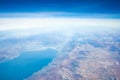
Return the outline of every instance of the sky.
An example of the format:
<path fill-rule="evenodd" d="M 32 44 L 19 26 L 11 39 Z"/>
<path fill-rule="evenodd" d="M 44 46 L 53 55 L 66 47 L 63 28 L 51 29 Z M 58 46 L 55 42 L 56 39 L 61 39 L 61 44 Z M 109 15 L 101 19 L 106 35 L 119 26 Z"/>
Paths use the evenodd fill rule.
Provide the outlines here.
<path fill-rule="evenodd" d="M 5 32 L 10 31 L 17 32 L 21 31 L 22 34 L 24 30 L 25 31 L 31 32 L 32 29 L 35 33 L 38 29 L 38 32 L 42 31 L 51 30 L 51 31 L 54 30 L 54 31 L 59 30 L 63 30 L 63 29 L 67 31 L 68 29 L 71 30 L 75 29 L 76 30 L 81 30 L 84 26 L 84 30 L 95 29 L 97 28 L 98 30 L 101 29 L 105 29 L 105 27 L 115 28 L 119 28 L 120 26 L 120 0 L 0 0 L 0 33 L 1 31 Z"/>
<path fill-rule="evenodd" d="M 88 17 L 96 17 L 119 18 L 120 16 L 120 0 L 0 0 L 0 17 L 13 16 L 13 15 L 18 16 L 27 16 L 28 12 L 30 16 L 35 16 L 37 15 L 35 14 L 40 14 L 41 16 L 41 13 L 46 15 L 43 16 L 55 15 L 56 16 L 68 16 L 75 17 L 73 16 Z M 35 15 L 33 15 L 34 13 Z"/>

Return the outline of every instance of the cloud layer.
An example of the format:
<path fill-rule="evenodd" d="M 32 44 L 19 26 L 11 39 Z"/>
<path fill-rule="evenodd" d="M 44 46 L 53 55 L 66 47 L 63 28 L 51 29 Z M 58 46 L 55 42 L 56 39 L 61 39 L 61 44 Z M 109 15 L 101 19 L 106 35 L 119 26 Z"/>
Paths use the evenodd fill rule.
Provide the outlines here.
<path fill-rule="evenodd" d="M 95 31 L 109 29 L 113 30 L 114 29 L 120 29 L 120 22 L 119 24 L 120 20 L 118 19 L 101 19 L 93 18 L 95 19 L 85 18 L 72 18 L 68 17 L 64 18 L 55 17 L 51 18 L 0 18 L 0 31 L 4 32 L 5 33 L 11 32 L 11 34 L 21 33 L 22 35 L 29 34 L 36 34 L 46 32 L 65 32 L 63 33 L 67 32 L 71 33 L 72 32 L 84 32 Z"/>

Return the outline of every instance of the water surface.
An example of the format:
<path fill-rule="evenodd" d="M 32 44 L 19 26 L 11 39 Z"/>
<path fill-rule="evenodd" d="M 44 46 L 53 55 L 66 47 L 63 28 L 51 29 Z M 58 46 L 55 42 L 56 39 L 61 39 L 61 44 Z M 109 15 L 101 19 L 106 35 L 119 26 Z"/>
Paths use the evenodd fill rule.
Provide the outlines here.
<path fill-rule="evenodd" d="M 16 58 L 3 63 L 0 63 L 0 80 L 22 80 L 30 76 L 35 72 L 36 72 L 49 64 L 53 59 L 54 58 L 55 58 L 57 51 L 52 49 L 48 49 L 40 51 L 25 52 L 21 53 L 21 54 L 20 56 Z"/>

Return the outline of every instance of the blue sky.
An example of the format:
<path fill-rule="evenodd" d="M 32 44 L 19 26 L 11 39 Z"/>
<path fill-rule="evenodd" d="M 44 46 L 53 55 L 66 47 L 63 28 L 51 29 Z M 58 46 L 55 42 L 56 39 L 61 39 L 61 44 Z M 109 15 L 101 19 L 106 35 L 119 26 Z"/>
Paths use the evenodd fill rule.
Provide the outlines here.
<path fill-rule="evenodd" d="M 119 12 L 120 14 L 120 0 L 0 0 L 0 12 L 32 12 L 47 11 L 60 11 L 75 12 L 89 12 L 104 13 L 117 13 Z"/>
<path fill-rule="evenodd" d="M 108 16 L 111 17 L 111 16 L 116 18 L 119 17 L 120 17 L 120 0 L 0 0 L 0 14 L 13 13 L 34 13 L 49 12 L 47 13 L 52 12 L 58 12 L 71 13 L 69 14 L 65 14 L 65 16 L 76 16 L 80 15 L 82 16 L 87 15 L 96 16 L 96 14 L 98 14 L 102 15 L 102 17 Z M 61 15 L 64 16 L 64 14 Z M 70 14 L 73 13 L 75 14 Z M 104 15 L 106 16 L 103 16 Z"/>
<path fill-rule="evenodd" d="M 66 32 L 71 30 L 72 32 L 74 29 L 75 33 L 78 29 L 78 32 L 82 30 L 83 31 L 89 31 L 89 29 L 92 29 L 94 31 L 93 29 L 101 29 L 112 28 L 119 29 L 120 25 L 120 4 L 119 6 L 120 1 L 118 0 L 0 0 L 0 31 L 12 31 L 12 32 L 14 35 L 21 32 L 23 36 L 24 35 L 27 35 L 34 32 L 37 34 L 36 32 L 54 31 L 61 31 Z M 31 32 L 29 33 L 23 33 L 23 31 L 27 32 Z M 9 32 L 8 35 L 10 35 Z"/>

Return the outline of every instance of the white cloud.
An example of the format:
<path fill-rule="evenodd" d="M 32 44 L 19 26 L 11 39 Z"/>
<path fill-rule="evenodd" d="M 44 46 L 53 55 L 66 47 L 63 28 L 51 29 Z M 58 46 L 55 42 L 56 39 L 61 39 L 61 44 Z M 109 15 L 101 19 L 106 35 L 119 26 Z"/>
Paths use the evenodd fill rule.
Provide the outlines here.
<path fill-rule="evenodd" d="M 71 27 L 72 28 L 76 27 L 76 26 L 80 28 L 83 27 L 89 27 L 96 26 L 100 28 L 101 27 L 120 27 L 120 20 L 118 19 L 94 19 L 80 18 L 82 19 L 78 18 L 0 18 L 0 30 L 19 30 L 24 29 L 22 30 L 27 29 L 36 29 L 34 28 L 44 29 L 49 28 L 50 30 L 53 29 L 57 29 L 64 28 L 68 26 L 70 30 Z"/>
<path fill-rule="evenodd" d="M 102 30 L 108 28 L 120 29 L 120 20 L 118 19 L 94 19 L 96 18 L 92 19 L 88 18 L 90 19 L 84 18 L 72 18 L 68 17 L 64 18 L 56 17 L 50 18 L 44 17 L 46 18 L 0 18 L 0 31 L 3 31 L 7 33 L 7 31 L 12 31 L 13 34 L 18 33 L 20 34 L 18 35 L 26 35 L 24 34 L 28 35 L 42 33 L 40 32 L 57 31 L 69 32 L 74 31 L 72 32 L 76 31 L 82 31 L 84 30 L 86 32 L 90 30 Z"/>

